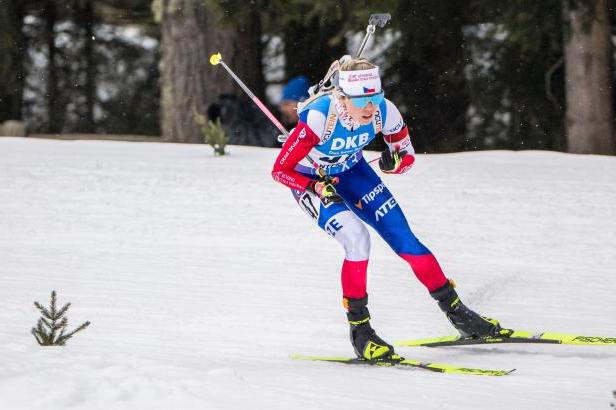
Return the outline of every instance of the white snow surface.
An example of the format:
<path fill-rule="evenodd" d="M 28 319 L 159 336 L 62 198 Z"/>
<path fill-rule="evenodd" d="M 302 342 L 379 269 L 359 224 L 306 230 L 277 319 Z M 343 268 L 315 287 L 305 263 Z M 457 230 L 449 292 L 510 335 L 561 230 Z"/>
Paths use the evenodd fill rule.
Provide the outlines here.
<path fill-rule="evenodd" d="M 616 386 L 616 347 L 511 345 L 451 348 L 397 348 L 407 358 L 495 369 L 518 369 L 504 378 L 440 374 L 418 369 L 378 368 L 290 360 L 294 353 L 336 356 L 352 356 L 338 275 L 344 253 L 337 243 L 317 228 L 296 205 L 288 190 L 270 179 L 270 168 L 278 150 L 232 146 L 228 157 L 214 157 L 209 146 L 202 145 L 0 138 L 0 409 L 444 409 L 609 409 Z M 383 177 L 407 215 L 416 234 L 435 253 L 447 275 L 456 280 L 461 298 L 476 311 L 499 319 L 503 325 L 525 330 L 546 330 L 616 337 L 616 158 L 533 151 L 521 152 L 494 151 L 440 155 L 419 155 L 411 173 Z M 383 338 L 390 341 L 456 333 L 404 261 L 400 260 L 373 231 L 369 284 L 372 324 Z M 62 347 L 39 347 L 30 332 L 39 316 L 33 301 L 48 305 L 51 290 L 57 290 L 59 304 L 70 302 L 69 329 L 89 319 L 93 324 Z"/>

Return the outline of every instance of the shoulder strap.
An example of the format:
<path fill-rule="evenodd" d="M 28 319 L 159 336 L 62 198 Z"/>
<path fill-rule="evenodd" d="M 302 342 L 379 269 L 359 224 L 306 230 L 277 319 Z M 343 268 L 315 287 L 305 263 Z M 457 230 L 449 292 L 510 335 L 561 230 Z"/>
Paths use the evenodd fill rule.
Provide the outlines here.
<path fill-rule="evenodd" d="M 383 114 L 381 111 L 380 106 L 376 111 L 372 121 L 374 129 L 374 134 L 376 135 L 382 131 L 383 127 Z"/>
<path fill-rule="evenodd" d="M 331 138 L 338 119 L 337 109 L 336 111 L 335 105 L 332 100 L 330 104 L 323 133 L 320 138 L 321 144 L 324 143 Z"/>

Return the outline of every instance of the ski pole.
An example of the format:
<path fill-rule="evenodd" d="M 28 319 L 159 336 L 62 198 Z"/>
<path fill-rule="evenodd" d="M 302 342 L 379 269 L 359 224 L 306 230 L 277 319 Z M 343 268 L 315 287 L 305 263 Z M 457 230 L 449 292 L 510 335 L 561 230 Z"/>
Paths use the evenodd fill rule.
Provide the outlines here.
<path fill-rule="evenodd" d="M 379 14 L 371 14 L 369 18 L 369 22 L 366 28 L 366 33 L 356 53 L 356 58 L 360 58 L 363 53 L 365 47 L 369 38 L 374 34 L 376 27 L 383 28 L 391 18 L 391 15 L 388 13 L 383 13 Z"/>
<path fill-rule="evenodd" d="M 209 60 L 210 64 L 215 65 L 220 64 L 248 95 L 259 109 L 263 112 L 285 137 L 285 141 L 288 137 L 289 133 L 284 127 L 262 102 L 259 98 L 254 95 L 251 91 L 231 69 L 223 60 L 220 52 L 211 55 Z M 317 175 L 324 178 L 326 175 L 325 171 L 319 166 L 317 162 L 313 160 L 310 156 L 306 156 L 306 157 L 316 170 Z"/>
<path fill-rule="evenodd" d="M 277 119 L 261 101 L 259 98 L 254 95 L 251 91 L 241 80 L 228 66 L 223 60 L 220 52 L 210 55 L 210 64 L 215 65 L 220 64 L 248 95 L 257 106 L 270 120 L 278 129 L 282 133 L 288 138 L 288 131 L 284 127 Z"/>

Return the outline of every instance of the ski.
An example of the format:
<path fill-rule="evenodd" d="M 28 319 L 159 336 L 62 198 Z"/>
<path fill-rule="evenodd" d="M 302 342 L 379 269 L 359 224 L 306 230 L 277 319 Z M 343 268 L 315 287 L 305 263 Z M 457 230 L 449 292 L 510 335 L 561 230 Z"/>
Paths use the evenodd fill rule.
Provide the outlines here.
<path fill-rule="evenodd" d="M 481 337 L 477 338 L 457 336 L 449 336 L 430 338 L 399 341 L 395 342 L 395 345 L 402 346 L 414 346 L 437 347 L 490 344 L 517 343 L 544 344 L 592 345 L 601 346 L 616 346 L 616 337 L 592 336 L 552 332 L 542 332 L 516 331 L 508 329 L 503 329 L 500 336 Z"/>
<path fill-rule="evenodd" d="M 516 369 L 506 370 L 497 370 L 477 368 L 470 368 L 440 363 L 427 363 L 415 360 L 411 360 L 400 357 L 396 359 L 388 359 L 372 361 L 358 358 L 342 357 L 327 357 L 299 355 L 294 355 L 290 357 L 295 360 L 331 362 L 352 365 L 369 366 L 392 367 L 410 367 L 423 369 L 441 373 L 489 376 L 503 376 L 512 373 Z"/>

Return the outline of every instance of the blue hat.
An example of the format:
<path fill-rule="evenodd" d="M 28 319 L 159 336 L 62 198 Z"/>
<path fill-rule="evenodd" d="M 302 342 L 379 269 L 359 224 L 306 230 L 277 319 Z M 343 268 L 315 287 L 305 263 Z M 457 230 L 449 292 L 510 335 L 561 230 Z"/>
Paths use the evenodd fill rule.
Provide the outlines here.
<path fill-rule="evenodd" d="M 282 90 L 282 101 L 303 101 L 309 96 L 308 91 L 310 84 L 308 78 L 302 75 L 290 79 Z"/>

